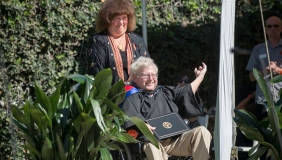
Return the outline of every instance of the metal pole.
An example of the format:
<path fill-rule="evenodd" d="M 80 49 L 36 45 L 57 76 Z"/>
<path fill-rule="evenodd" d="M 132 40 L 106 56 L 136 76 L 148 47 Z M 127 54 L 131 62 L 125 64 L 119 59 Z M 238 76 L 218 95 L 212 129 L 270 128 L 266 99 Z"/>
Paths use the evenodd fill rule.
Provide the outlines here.
<path fill-rule="evenodd" d="M 142 33 L 143 39 L 147 47 L 148 47 L 147 42 L 147 31 L 146 16 L 146 0 L 142 0 Z"/>

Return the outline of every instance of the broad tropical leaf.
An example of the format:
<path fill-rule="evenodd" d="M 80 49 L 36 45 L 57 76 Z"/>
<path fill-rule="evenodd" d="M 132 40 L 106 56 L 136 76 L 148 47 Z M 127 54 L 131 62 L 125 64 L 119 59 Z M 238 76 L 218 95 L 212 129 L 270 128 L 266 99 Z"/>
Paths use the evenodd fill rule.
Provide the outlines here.
<path fill-rule="evenodd" d="M 64 147 L 59 135 L 57 134 L 56 133 L 56 138 L 58 149 L 57 153 L 59 158 L 61 159 L 59 160 L 65 160 L 65 154 Z"/>
<path fill-rule="evenodd" d="M 262 146 L 263 145 L 269 149 L 271 149 L 277 159 L 279 156 L 279 151 L 278 153 L 277 148 L 275 148 L 272 144 L 265 142 L 261 142 Z"/>
<path fill-rule="evenodd" d="M 266 84 L 266 83 L 262 76 L 258 70 L 254 68 L 253 70 L 253 74 L 256 79 L 258 84 L 261 89 L 261 91 L 262 91 L 267 102 L 267 104 L 271 104 L 270 97 L 272 100 L 272 96 L 270 91 Z"/>
<path fill-rule="evenodd" d="M 95 77 L 95 79 L 94 84 L 96 89 L 97 89 L 99 97 L 103 97 L 107 96 L 108 93 L 111 87 L 112 79 L 112 73 L 111 69 L 107 68 L 109 69 L 105 69 L 99 72 Z"/>
<path fill-rule="evenodd" d="M 112 160 L 112 158 L 111 154 L 107 148 L 100 148 L 99 150 L 101 154 L 101 159 L 104 160 Z"/>
<path fill-rule="evenodd" d="M 130 117 L 131 120 L 148 139 L 152 144 L 158 148 L 159 148 L 158 141 L 156 138 L 151 132 L 146 125 L 144 121 L 137 117 Z"/>
<path fill-rule="evenodd" d="M 251 156 L 247 159 L 249 160 L 255 160 L 261 157 L 268 149 L 265 147 L 261 147 L 263 148 L 259 148 L 254 154 L 248 156 Z"/>
<path fill-rule="evenodd" d="M 48 137 L 46 137 L 46 138 L 41 151 L 41 156 L 42 160 L 53 160 L 54 158 L 54 151 L 55 151 L 53 147 L 52 148 L 52 143 Z"/>
<path fill-rule="evenodd" d="M 103 132 L 105 132 L 105 130 L 106 126 L 104 121 L 103 116 L 101 113 L 101 109 L 99 104 L 98 101 L 94 100 L 95 99 L 90 99 L 91 104 L 93 109 L 94 114 L 96 118 L 97 123 Z"/>
<path fill-rule="evenodd" d="M 44 108 L 47 112 L 48 117 L 46 118 L 50 119 L 52 117 L 53 113 L 53 112 L 52 108 L 51 103 L 48 97 L 38 85 L 36 83 L 35 88 L 36 96 L 36 100 L 39 104 L 39 106 Z M 48 123 L 51 125 L 52 125 L 52 123 Z"/>
<path fill-rule="evenodd" d="M 264 141 L 264 137 L 262 136 L 257 128 L 252 127 L 245 124 L 246 125 L 243 125 L 239 127 L 242 132 L 247 138 L 257 141 L 262 142 Z"/>

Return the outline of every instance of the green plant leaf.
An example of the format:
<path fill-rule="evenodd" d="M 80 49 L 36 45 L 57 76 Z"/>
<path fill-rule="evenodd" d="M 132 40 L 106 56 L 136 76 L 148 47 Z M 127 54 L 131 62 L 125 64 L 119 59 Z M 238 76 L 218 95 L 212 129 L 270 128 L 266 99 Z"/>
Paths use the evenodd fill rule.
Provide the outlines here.
<path fill-rule="evenodd" d="M 82 129 L 79 133 L 77 138 L 75 139 L 77 140 L 76 143 L 74 150 L 73 157 L 76 157 L 77 154 L 79 149 L 80 149 L 82 141 L 83 141 L 83 136 L 84 138 L 85 133 Z"/>
<path fill-rule="evenodd" d="M 121 134 L 117 135 L 117 137 L 112 137 L 111 139 L 118 142 L 129 143 L 135 143 L 139 142 L 139 141 L 127 133 L 119 133 Z"/>
<path fill-rule="evenodd" d="M 266 156 L 266 158 L 272 156 L 270 155 L 274 155 L 273 151 L 270 149 L 269 148 Z M 280 158 L 275 158 L 277 159 L 281 159 L 282 157 Z M 272 158 L 273 160 L 275 159 L 273 158 Z"/>
<path fill-rule="evenodd" d="M 269 149 L 272 150 L 272 151 L 277 159 L 278 157 L 279 159 L 279 153 L 276 147 L 275 147 L 271 144 L 266 142 L 262 142 L 260 143 Z M 280 158 L 281 158 L 281 157 L 280 156 Z"/>
<path fill-rule="evenodd" d="M 54 152 L 52 151 L 54 151 L 52 146 L 52 142 L 50 141 L 48 137 L 46 137 L 46 138 L 41 151 L 41 156 L 42 160 L 53 160 L 54 156 Z"/>
<path fill-rule="evenodd" d="M 257 83 L 261 89 L 262 93 L 263 93 L 268 105 L 272 104 L 271 103 L 271 99 L 273 101 L 271 92 L 270 91 L 264 79 L 258 70 L 254 68 L 253 70 L 253 74 L 257 81 Z"/>
<path fill-rule="evenodd" d="M 59 160 L 65 160 L 65 152 L 63 144 L 59 136 L 58 135 L 57 133 L 56 135 L 56 140 L 58 148 L 58 149 L 57 153 L 59 158 L 61 159 Z"/>
<path fill-rule="evenodd" d="M 253 154 L 248 156 L 251 156 L 247 159 L 250 160 L 254 160 L 260 158 L 263 154 L 264 153 L 268 150 L 266 147 L 260 147 L 262 148 L 258 148 L 258 150 Z"/>
<path fill-rule="evenodd" d="M 111 154 L 107 148 L 99 148 L 99 149 L 101 155 L 101 159 L 104 160 L 112 160 L 112 158 Z"/>
<path fill-rule="evenodd" d="M 48 97 L 47 96 L 40 87 L 36 84 L 35 87 L 36 96 L 36 100 L 39 104 L 41 108 L 42 106 L 47 112 L 47 117 L 48 115 L 47 120 L 48 118 L 49 122 L 48 124 L 51 126 L 52 126 L 52 122 L 50 120 L 52 119 L 53 115 L 53 113 L 51 103 Z"/>
<path fill-rule="evenodd" d="M 31 121 L 31 116 L 30 109 L 33 108 L 33 105 L 30 103 L 29 102 L 27 99 L 25 102 L 25 105 L 23 106 L 25 118 L 27 122 L 29 125 L 30 127 L 31 123 L 30 125 Z"/>
<path fill-rule="evenodd" d="M 111 101 L 107 99 L 104 101 L 104 102 L 108 110 L 109 109 L 113 110 L 113 116 L 115 116 L 124 117 L 125 115 L 123 111 L 115 104 Z"/>
<path fill-rule="evenodd" d="M 19 137 L 27 141 L 29 145 L 33 148 L 36 148 L 36 144 L 33 138 L 35 138 L 28 135 L 29 134 L 19 132 L 18 135 Z"/>
<path fill-rule="evenodd" d="M 84 111 L 84 109 L 83 104 L 82 104 L 78 95 L 76 92 L 73 92 L 73 96 L 76 103 L 77 108 L 79 112 L 80 113 Z"/>
<path fill-rule="evenodd" d="M 54 112 L 59 110 L 62 109 L 66 109 L 64 108 L 70 109 L 71 107 L 72 98 L 73 96 L 68 93 L 63 93 L 65 94 L 61 94 L 59 100 L 58 104 L 56 106 L 56 110 L 55 108 Z"/>
<path fill-rule="evenodd" d="M 81 115 L 81 114 L 74 120 L 73 125 L 74 127 L 76 132 L 79 133 L 80 133 L 81 129 L 81 125 L 83 118 Z"/>
<path fill-rule="evenodd" d="M 33 132 L 29 130 L 30 129 L 26 127 L 28 126 L 23 125 L 25 124 L 20 123 L 16 120 L 13 120 L 14 123 L 21 131 L 22 132 L 25 134 L 30 135 L 28 134 L 33 134 L 35 133 L 31 133 Z"/>
<path fill-rule="evenodd" d="M 92 126 L 89 130 L 87 134 L 89 136 L 85 137 L 86 139 L 87 145 L 87 149 L 90 153 L 90 150 L 94 147 L 95 143 L 94 139 L 95 131 L 94 126 Z"/>
<path fill-rule="evenodd" d="M 280 128 L 282 128 L 282 113 L 281 112 L 277 112 L 278 114 L 279 120 Z"/>
<path fill-rule="evenodd" d="M 47 119 L 44 113 L 43 114 L 40 110 L 36 109 L 31 109 L 30 112 L 31 112 L 31 116 L 33 120 L 36 124 L 38 127 L 39 133 L 40 131 L 41 136 L 46 137 L 46 131 L 47 123 Z"/>
<path fill-rule="evenodd" d="M 237 125 L 239 127 L 243 125 L 245 123 L 242 123 L 240 119 L 237 117 L 233 117 L 233 119 Z"/>
<path fill-rule="evenodd" d="M 82 75 L 78 74 L 72 74 L 70 75 L 66 78 L 71 79 L 81 84 L 84 84 L 86 80 L 86 77 Z"/>
<path fill-rule="evenodd" d="M 106 145 L 108 149 L 111 150 L 120 150 L 121 149 L 118 144 L 121 142 L 113 141 L 108 142 L 110 141 L 105 141 L 105 147 Z"/>
<path fill-rule="evenodd" d="M 269 81 L 272 83 L 277 83 L 282 82 L 282 76 L 280 75 L 274 77 Z"/>
<path fill-rule="evenodd" d="M 103 115 L 101 113 L 101 109 L 98 101 L 95 100 L 90 98 L 90 100 L 93 110 L 93 112 L 96 118 L 97 123 L 102 131 L 105 132 L 106 125 L 105 124 L 103 119 Z"/>
<path fill-rule="evenodd" d="M 19 109 L 17 109 L 19 108 L 13 105 L 11 106 L 12 108 L 12 112 L 13 116 L 18 122 L 22 123 L 26 126 L 29 126 L 29 124 L 27 120 L 26 121 L 26 117 L 23 112 Z"/>
<path fill-rule="evenodd" d="M 112 79 L 112 73 L 111 69 L 107 68 L 108 69 L 104 69 L 97 73 L 97 75 L 95 77 L 94 85 L 98 92 L 98 95 L 101 97 L 105 97 L 108 93 L 111 87 Z"/>
<path fill-rule="evenodd" d="M 81 113 L 82 116 L 84 120 L 85 121 L 81 123 L 82 129 L 83 129 L 86 134 L 93 125 L 96 121 L 96 119 L 85 113 Z"/>
<path fill-rule="evenodd" d="M 60 83 L 56 89 L 49 98 L 52 108 L 53 113 L 54 112 L 58 109 L 59 109 L 58 106 L 59 101 L 61 92 L 61 88 L 66 81 L 66 78 L 64 78 Z"/>
<path fill-rule="evenodd" d="M 64 150 L 67 156 L 65 157 L 71 157 L 71 156 L 73 153 L 74 148 L 73 141 L 73 137 L 70 136 L 70 134 L 67 134 L 64 139 L 63 146 L 64 144 Z M 73 157 L 72 159 L 74 159 Z"/>
<path fill-rule="evenodd" d="M 83 98 L 84 102 L 88 102 L 87 101 L 90 96 L 90 93 L 92 88 L 93 82 L 93 80 L 88 77 L 86 77 L 86 82 L 84 90 L 84 94 L 83 97 L 80 98 Z M 95 80 L 96 82 L 96 79 Z"/>
<path fill-rule="evenodd" d="M 39 151 L 35 148 L 29 144 L 25 144 L 21 146 L 23 147 L 23 148 L 30 151 L 31 153 L 35 154 L 38 158 L 39 160 L 41 156 L 41 155 Z"/>
<path fill-rule="evenodd" d="M 58 111 L 57 115 L 59 115 L 57 119 L 56 120 L 59 124 L 62 130 L 64 130 L 67 125 L 69 118 L 68 120 L 69 116 L 70 110 L 69 108 L 62 108 L 59 110 Z"/>
<path fill-rule="evenodd" d="M 112 87 L 109 92 L 107 96 L 107 99 L 111 100 L 111 101 L 117 105 L 121 103 L 124 100 L 125 94 L 126 93 L 124 87 L 124 83 L 121 79 L 121 81 L 116 82 Z"/>
<path fill-rule="evenodd" d="M 259 144 L 257 144 L 248 151 L 248 155 L 251 155 L 256 152 L 257 148 L 260 146 L 260 142 L 257 143 Z"/>
<path fill-rule="evenodd" d="M 115 115 L 113 118 L 113 122 L 115 123 L 115 127 L 116 127 L 119 133 L 122 132 L 123 129 L 121 125 L 127 120 L 130 120 L 130 118 L 121 111 L 122 115 L 123 113 L 123 118 L 118 119 L 120 118 L 116 117 Z M 112 118 L 106 118 L 109 119 L 112 121 Z"/>
<path fill-rule="evenodd" d="M 277 117 L 273 115 L 272 111 L 272 107 L 268 107 L 269 110 L 267 112 L 268 117 L 267 117 L 270 124 L 270 126 L 273 132 L 277 132 L 274 120 L 274 118 L 278 118 Z"/>
<path fill-rule="evenodd" d="M 245 124 L 251 127 L 256 128 L 260 128 L 260 126 L 258 122 L 256 117 L 252 114 L 249 112 L 244 110 L 240 110 L 234 109 L 234 112 L 239 121 L 243 124 Z"/>
<path fill-rule="evenodd" d="M 152 144 L 158 148 L 159 148 L 158 141 L 156 138 L 151 132 L 146 125 L 144 121 L 137 117 L 130 117 L 130 119 L 139 129 L 146 137 Z"/>
<path fill-rule="evenodd" d="M 259 142 L 263 142 L 264 140 L 264 138 L 258 130 L 257 128 L 254 128 L 248 125 L 241 125 L 243 126 L 239 127 L 242 132 L 247 138 L 258 141 Z"/>

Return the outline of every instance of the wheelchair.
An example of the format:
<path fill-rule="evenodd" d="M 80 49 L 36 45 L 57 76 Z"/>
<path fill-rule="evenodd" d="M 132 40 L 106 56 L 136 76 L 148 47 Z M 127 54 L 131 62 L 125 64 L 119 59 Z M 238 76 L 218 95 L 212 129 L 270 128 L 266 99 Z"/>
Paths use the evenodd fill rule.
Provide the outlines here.
<path fill-rule="evenodd" d="M 112 151 L 112 154 L 113 160 L 147 160 L 146 157 L 145 153 L 143 150 L 143 146 L 141 142 L 137 143 L 121 143 L 117 142 L 114 144 L 116 144 L 122 149 L 117 151 Z M 198 116 L 198 120 L 201 126 L 205 126 L 207 129 L 209 116 L 207 115 L 203 116 Z M 193 157 L 189 156 L 187 157 L 183 157 L 170 155 L 168 160 L 193 160 Z"/>
<path fill-rule="evenodd" d="M 120 147 L 120 150 L 114 151 L 111 152 L 113 160 L 147 160 L 145 153 L 142 148 L 143 148 L 142 144 L 141 142 L 135 143 L 124 143 L 116 142 L 114 143 Z M 193 160 L 193 158 L 189 156 L 190 157 L 184 157 L 174 156 L 170 155 L 168 160 Z"/>
<path fill-rule="evenodd" d="M 112 156 L 113 160 L 147 160 L 145 153 L 143 150 L 143 146 L 141 142 L 137 143 L 126 143 L 116 142 L 114 143 L 120 147 L 120 150 L 111 151 Z M 125 86 L 126 94 L 125 98 L 129 97 L 132 94 L 138 92 L 138 91 L 135 87 L 131 86 Z M 192 160 L 194 159 L 190 156 L 186 157 L 175 156 L 169 155 L 169 156 L 168 160 Z M 205 120 L 204 118 L 206 124 L 203 126 L 207 127 L 208 118 L 207 120 L 205 116 Z"/>

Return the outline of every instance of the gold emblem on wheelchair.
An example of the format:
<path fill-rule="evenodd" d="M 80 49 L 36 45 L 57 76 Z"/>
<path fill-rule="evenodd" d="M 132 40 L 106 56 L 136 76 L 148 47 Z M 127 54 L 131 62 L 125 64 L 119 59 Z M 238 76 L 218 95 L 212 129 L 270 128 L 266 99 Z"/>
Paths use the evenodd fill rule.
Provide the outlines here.
<path fill-rule="evenodd" d="M 167 129 L 170 129 L 172 126 L 173 125 L 169 122 L 163 122 L 163 127 Z"/>

